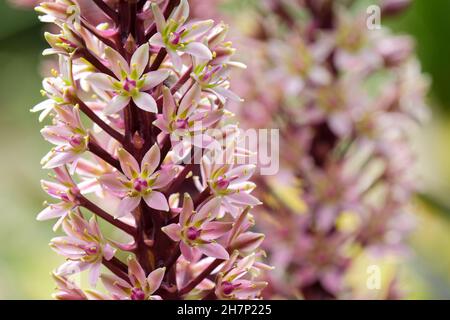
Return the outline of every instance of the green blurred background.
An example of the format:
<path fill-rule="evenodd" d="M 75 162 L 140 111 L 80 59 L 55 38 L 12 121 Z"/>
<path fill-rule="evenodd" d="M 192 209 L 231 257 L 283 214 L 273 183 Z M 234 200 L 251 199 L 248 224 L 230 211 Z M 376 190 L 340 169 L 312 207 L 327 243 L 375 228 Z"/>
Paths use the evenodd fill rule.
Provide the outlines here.
<path fill-rule="evenodd" d="M 0 231 L 0 299 L 49 299 L 54 286 L 49 274 L 61 261 L 47 245 L 52 236 L 51 223 L 38 223 L 34 218 L 41 209 L 45 194 L 40 190 L 39 181 L 46 173 L 40 169 L 39 160 L 47 151 L 49 147 L 41 138 L 39 131 L 41 127 L 35 115 L 28 110 L 42 99 L 40 95 L 42 58 L 41 51 L 46 47 L 42 34 L 44 28 L 33 11 L 12 9 L 5 0 L 0 0 L 0 118 L 0 206 L 1 210 Z M 397 31 L 413 34 L 417 41 L 417 51 L 425 72 L 431 76 L 433 84 L 429 99 L 434 113 L 433 121 L 417 134 L 416 145 L 419 155 L 419 167 L 424 193 L 415 200 L 416 213 L 418 221 L 416 231 L 409 237 L 413 253 L 404 259 L 386 261 L 386 272 L 397 267 L 400 271 L 399 285 L 407 299 L 450 299 L 450 150 L 448 141 L 450 137 L 450 43 L 447 39 L 450 32 L 450 0 L 416 0 L 408 12 L 401 17 L 381 22 Z M 370 261 L 363 260 L 355 264 L 355 280 L 358 284 L 358 274 L 365 277 L 365 267 Z"/>

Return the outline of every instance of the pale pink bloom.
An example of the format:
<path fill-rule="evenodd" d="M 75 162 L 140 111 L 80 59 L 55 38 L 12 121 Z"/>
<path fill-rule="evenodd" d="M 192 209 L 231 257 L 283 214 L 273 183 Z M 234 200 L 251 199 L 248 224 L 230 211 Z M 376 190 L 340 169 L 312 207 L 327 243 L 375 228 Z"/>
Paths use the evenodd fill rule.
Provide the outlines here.
<path fill-rule="evenodd" d="M 209 128 L 220 120 L 223 114 L 223 109 L 209 110 L 200 109 L 199 105 L 201 98 L 201 87 L 195 83 L 178 105 L 175 100 L 169 89 L 165 87 L 163 89 L 163 115 L 158 115 L 154 125 L 161 129 L 165 133 L 170 134 L 173 148 L 180 142 L 185 141 L 184 138 L 188 138 L 187 141 L 201 148 L 206 147 L 213 142 L 213 138 L 203 132 Z"/>
<path fill-rule="evenodd" d="M 160 150 L 157 144 L 154 144 L 143 158 L 140 166 L 134 157 L 129 154 L 125 149 L 119 149 L 118 154 L 121 166 L 124 174 L 118 173 L 107 174 L 100 177 L 100 181 L 106 189 L 122 197 L 121 202 L 116 212 L 116 217 L 122 217 L 133 211 L 139 204 L 142 198 L 150 208 L 163 211 L 169 211 L 168 203 L 164 194 L 157 190 L 162 189 L 170 183 L 175 171 L 171 168 L 154 172 L 160 163 Z"/>
<path fill-rule="evenodd" d="M 128 260 L 128 270 L 129 282 L 115 276 L 105 274 L 100 277 L 105 287 L 110 293 L 114 299 L 123 300 L 161 300 L 160 296 L 153 294 L 159 289 L 165 273 L 165 268 L 159 268 L 154 270 L 147 276 L 137 260 L 130 257 Z"/>
<path fill-rule="evenodd" d="M 179 53 L 187 53 L 195 57 L 206 60 L 211 60 L 213 56 L 209 48 L 199 40 L 204 35 L 210 30 L 213 25 L 213 21 L 209 20 L 196 22 L 185 24 L 189 16 L 189 5 L 187 0 L 181 0 L 180 4 L 173 12 L 167 21 L 157 4 L 152 4 L 152 9 L 158 32 L 150 39 L 149 43 L 154 47 L 165 48 L 171 59 L 172 63 L 177 70 L 181 70 L 183 63 Z"/>
<path fill-rule="evenodd" d="M 250 194 L 256 186 L 253 182 L 248 181 L 255 171 L 256 167 L 255 165 L 231 165 L 227 162 L 217 161 L 207 156 L 203 156 L 201 164 L 201 168 L 202 180 L 204 184 L 209 187 L 215 196 L 221 199 L 222 204 L 233 216 L 237 215 L 239 208 L 247 206 L 255 206 L 262 203 L 255 197 Z"/>
<path fill-rule="evenodd" d="M 54 110 L 55 106 L 68 104 L 72 103 L 70 97 L 73 90 L 72 88 L 74 81 L 72 77 L 72 63 L 68 61 L 68 58 L 63 56 L 59 56 L 59 72 L 61 73 L 54 77 L 45 78 L 42 83 L 44 89 L 42 91 L 42 95 L 49 98 L 35 106 L 29 111 L 34 112 L 40 112 L 39 121 L 41 122 Z"/>
<path fill-rule="evenodd" d="M 80 288 L 66 277 L 52 273 L 52 276 L 57 286 L 57 291 L 53 295 L 54 298 L 58 300 L 88 300 L 86 295 L 81 288 Z"/>
<path fill-rule="evenodd" d="M 228 259 L 229 255 L 225 248 L 216 241 L 230 230 L 233 224 L 227 222 L 215 221 L 220 209 L 220 199 L 214 198 L 202 205 L 198 212 L 194 211 L 194 204 L 189 194 L 185 194 L 183 208 L 180 214 L 180 222 L 177 224 L 171 224 L 161 229 L 174 241 L 180 241 L 180 248 L 183 255 L 187 260 L 192 261 L 197 253 L 199 251 L 208 257 L 212 257 L 220 259 Z"/>
<path fill-rule="evenodd" d="M 87 149 L 89 134 L 83 126 L 81 121 L 78 107 L 66 106 L 62 106 L 54 108 L 57 113 L 56 125 L 44 127 L 41 131 L 41 133 L 45 139 L 56 146 L 42 159 L 43 167 L 49 169 L 58 167 L 65 164 L 72 164 L 73 168 L 76 167 L 76 162 L 83 154 Z"/>
<path fill-rule="evenodd" d="M 243 101 L 240 97 L 230 90 L 229 89 L 230 85 L 228 79 L 230 71 L 228 67 L 224 65 L 210 65 L 206 64 L 197 66 L 193 73 L 193 77 L 205 92 L 212 93 L 220 99 L 222 103 L 225 103 L 227 99 L 234 101 Z"/>
<path fill-rule="evenodd" d="M 51 48 L 43 50 L 43 55 L 47 55 L 58 54 L 68 56 L 73 53 L 79 48 L 83 46 L 78 36 L 67 24 L 63 24 L 60 30 L 60 34 L 52 34 L 48 32 L 44 33 L 45 38 L 51 47 Z"/>
<path fill-rule="evenodd" d="M 102 259 L 111 260 L 114 256 L 116 250 L 105 240 L 94 217 L 91 218 L 89 222 L 77 214 L 70 214 L 70 219 L 64 220 L 62 225 L 66 236 L 56 237 L 51 240 L 51 247 L 59 254 L 66 257 L 68 261 L 59 267 L 56 273 L 59 275 L 64 276 L 80 272 L 89 269 L 89 282 L 93 287 L 97 282 L 99 277 L 102 264 Z"/>
<path fill-rule="evenodd" d="M 254 299 L 258 298 L 262 290 L 267 286 L 268 282 L 258 281 L 254 281 L 251 279 L 243 279 L 256 267 L 254 267 L 256 255 L 252 254 L 245 257 L 238 261 L 236 261 L 239 255 L 236 251 L 231 257 L 229 261 L 226 262 L 220 271 L 217 278 L 215 292 L 216 296 L 221 299 Z"/>
<path fill-rule="evenodd" d="M 109 103 L 107 107 L 104 111 L 105 114 L 111 114 L 119 112 L 129 104 L 131 100 L 135 103 L 137 107 L 147 112 L 158 113 L 156 101 L 148 91 L 162 83 L 169 75 L 171 71 L 163 69 L 146 73 L 144 74 L 149 62 L 149 44 L 144 44 L 136 50 L 131 59 L 130 64 L 116 51 L 110 47 L 106 47 L 105 52 L 106 58 L 117 79 L 106 74 L 100 73 L 93 73 L 88 75 L 85 80 L 92 85 L 95 89 L 114 93 L 114 97 Z"/>
<path fill-rule="evenodd" d="M 80 9 L 77 2 L 72 0 L 54 0 L 40 3 L 35 9 L 38 12 L 44 14 L 44 15 L 39 16 L 40 21 L 48 23 L 55 23 L 59 25 L 66 23 L 72 25 L 75 23 L 80 23 Z"/>
<path fill-rule="evenodd" d="M 48 206 L 37 215 L 37 220 L 42 221 L 57 218 L 59 218 L 52 229 L 57 230 L 64 220 L 74 209 L 78 207 L 78 202 L 77 197 L 80 191 L 76 184 L 73 181 L 65 167 L 61 167 L 59 168 L 54 168 L 58 182 L 53 182 L 42 180 L 41 183 L 43 190 L 49 194 L 52 197 L 61 201 L 57 203 L 46 205 Z"/>

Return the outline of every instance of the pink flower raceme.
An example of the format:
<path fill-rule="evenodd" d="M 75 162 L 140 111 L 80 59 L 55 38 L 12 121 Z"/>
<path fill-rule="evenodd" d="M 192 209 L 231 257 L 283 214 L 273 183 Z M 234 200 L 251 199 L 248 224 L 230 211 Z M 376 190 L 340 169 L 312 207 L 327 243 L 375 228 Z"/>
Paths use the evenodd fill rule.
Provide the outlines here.
<path fill-rule="evenodd" d="M 225 39 L 227 27 L 221 24 L 215 26 L 212 20 L 190 22 L 188 0 L 138 1 L 118 1 L 56 0 L 42 3 L 36 10 L 43 14 L 40 20 L 53 24 L 54 34 L 47 33 L 46 38 L 51 47 L 43 53 L 59 57 L 59 70 L 51 70 L 51 77 L 44 78 L 42 94 L 48 99 L 31 109 L 40 113 L 39 120 L 52 119 L 52 123 L 42 130 L 43 137 L 55 146 L 43 159 L 43 168 L 55 170 L 55 181 L 42 181 L 43 188 L 57 202 L 49 204 L 38 216 L 38 220 L 58 219 L 54 229 L 60 226 L 64 234 L 51 240 L 51 248 L 68 260 L 53 273 L 58 288 L 54 296 L 58 299 L 124 299 L 129 300 L 217 298 L 215 288 L 220 285 L 217 270 L 231 260 L 237 263 L 249 256 L 261 259 L 263 255 L 259 248 L 264 236 L 249 230 L 255 223 L 249 211 L 261 202 L 249 194 L 257 187 L 249 181 L 255 167 L 241 164 L 236 160 L 250 153 L 236 147 L 239 135 L 231 114 L 226 109 L 228 99 L 240 100 L 230 91 L 230 69 L 243 66 L 231 59 L 235 51 Z M 271 269 L 257 260 L 241 286 L 255 289 L 247 294 L 228 294 L 226 298 L 258 298 L 264 286 L 257 278 L 259 269 Z M 85 271 L 89 271 L 89 286 L 75 286 L 72 276 Z M 228 154 L 227 163 L 216 164 L 214 154 Z M 100 277 L 107 292 L 97 291 L 97 282 Z M 179 197 L 186 193 L 181 208 Z M 130 257 L 126 263 L 121 260 L 124 255 Z"/>

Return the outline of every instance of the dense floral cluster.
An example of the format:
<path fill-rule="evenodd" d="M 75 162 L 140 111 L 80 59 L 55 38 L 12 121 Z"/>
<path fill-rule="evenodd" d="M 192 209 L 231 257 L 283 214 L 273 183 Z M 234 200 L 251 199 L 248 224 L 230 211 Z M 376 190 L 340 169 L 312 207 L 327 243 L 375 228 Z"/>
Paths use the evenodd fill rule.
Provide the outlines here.
<path fill-rule="evenodd" d="M 281 170 L 277 177 L 258 177 L 258 196 L 265 202 L 256 216 L 261 218 L 259 224 L 267 235 L 265 246 L 271 263 L 277 269 L 268 276 L 269 288 L 265 291 L 266 297 L 341 298 L 355 297 L 345 280 L 355 255 L 363 253 L 400 252 L 406 232 L 412 225 L 407 206 L 417 186 L 413 171 L 414 156 L 410 139 L 410 132 L 427 118 L 428 113 L 424 100 L 428 87 L 428 81 L 421 73 L 420 66 L 413 55 L 413 42 L 409 37 L 393 35 L 384 27 L 379 30 L 370 30 L 367 25 L 368 16 L 364 6 L 363 11 L 352 8 L 344 1 L 324 1 L 271 0 L 257 2 L 257 10 L 252 12 L 253 23 L 250 36 L 242 41 L 247 48 L 249 71 L 240 78 L 234 77 L 239 93 L 247 101 L 246 108 L 237 110 L 243 126 L 255 128 L 280 128 Z M 408 1 L 384 1 L 380 3 L 382 17 L 404 10 Z"/>
<path fill-rule="evenodd" d="M 249 181 L 256 167 L 236 160 L 247 156 L 247 151 L 237 146 L 240 132 L 224 107 L 228 99 L 240 100 L 229 88 L 228 76 L 231 68 L 244 67 L 231 59 L 235 51 L 226 40 L 227 26 L 209 21 L 190 21 L 188 0 L 146 1 L 54 0 L 42 3 L 35 9 L 41 13 L 40 19 L 56 26 L 56 33 L 46 33 L 45 37 L 50 46 L 43 54 L 59 56 L 59 70 L 52 70 L 52 77 L 44 78 L 42 94 L 47 98 L 31 110 L 40 113 L 40 121 L 51 118 L 51 124 L 42 129 L 42 136 L 55 147 L 42 159 L 43 168 L 54 171 L 51 181 L 42 181 L 42 187 L 56 201 L 49 204 L 38 216 L 38 220 L 58 219 L 54 227 L 55 231 L 61 228 L 64 234 L 51 240 L 51 248 L 68 260 L 52 274 L 58 287 L 55 297 L 59 299 L 247 299 L 258 298 L 266 283 L 255 279 L 262 269 L 270 269 L 260 261 L 261 252 L 257 249 L 265 236 L 248 230 L 255 224 L 249 209 L 261 203 L 251 193 L 256 185 Z M 87 270 L 89 275 L 89 289 L 75 282 L 73 276 Z M 105 290 L 98 288 L 99 279 Z"/>

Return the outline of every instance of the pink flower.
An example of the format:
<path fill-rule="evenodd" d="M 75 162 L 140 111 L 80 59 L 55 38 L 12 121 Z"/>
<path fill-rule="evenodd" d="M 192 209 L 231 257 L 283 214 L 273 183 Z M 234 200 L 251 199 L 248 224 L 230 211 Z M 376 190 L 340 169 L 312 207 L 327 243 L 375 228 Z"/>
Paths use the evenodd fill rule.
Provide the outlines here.
<path fill-rule="evenodd" d="M 259 295 L 262 289 L 266 287 L 268 283 L 261 281 L 254 281 L 250 279 L 244 279 L 243 277 L 249 274 L 254 267 L 256 256 L 252 254 L 237 261 L 236 260 L 239 254 L 238 252 L 234 252 L 230 259 L 220 270 L 217 280 L 217 285 L 215 291 L 216 295 L 221 299 L 256 299 Z"/>
<path fill-rule="evenodd" d="M 56 283 L 58 291 L 53 294 L 53 298 L 60 300 L 86 300 L 88 299 L 85 293 L 74 283 L 67 278 L 68 277 L 58 275 L 54 273 L 51 274 L 53 278 Z"/>
<path fill-rule="evenodd" d="M 76 167 L 76 162 L 87 149 L 89 137 L 88 133 L 84 128 L 81 121 L 78 107 L 63 106 L 55 108 L 57 115 L 57 124 L 52 126 L 46 126 L 41 132 L 44 138 L 51 143 L 57 145 L 41 160 L 45 168 L 51 169 L 65 164 L 69 164 L 73 163 L 73 167 Z"/>
<path fill-rule="evenodd" d="M 73 181 L 65 167 L 64 167 L 54 169 L 58 183 L 42 180 L 41 183 L 43 189 L 52 197 L 62 201 L 55 204 L 51 204 L 38 214 L 37 220 L 42 221 L 57 218 L 59 218 L 53 228 L 54 230 L 58 229 L 61 224 L 64 220 L 78 205 L 77 195 L 81 192 Z"/>
<path fill-rule="evenodd" d="M 108 46 L 105 50 L 105 55 L 117 79 L 109 75 L 101 73 L 95 73 L 88 75 L 85 79 L 97 89 L 114 93 L 115 95 L 104 111 L 105 114 L 111 114 L 119 112 L 133 100 L 137 107 L 147 112 L 158 113 L 155 99 L 147 92 L 163 82 L 170 74 L 169 70 L 164 69 L 146 73 L 144 74 L 149 62 L 149 44 L 144 44 L 136 50 L 132 57 L 129 65 L 121 55 L 113 49 Z"/>
<path fill-rule="evenodd" d="M 254 183 L 247 180 L 253 175 L 256 168 L 256 165 L 241 165 L 235 166 L 227 164 L 222 164 L 222 161 L 211 160 L 209 156 L 203 156 L 201 166 L 202 180 L 222 202 L 222 205 L 231 213 L 236 216 L 239 208 L 247 206 L 255 206 L 262 203 L 255 197 L 250 194 L 255 187 Z"/>
<path fill-rule="evenodd" d="M 206 134 L 204 131 L 209 128 L 220 120 L 223 114 L 223 110 L 219 109 L 213 110 L 205 110 L 200 108 L 198 104 L 201 96 L 201 89 L 196 82 L 186 94 L 179 106 L 176 105 L 175 100 L 169 89 L 165 87 L 163 89 L 163 114 L 159 115 L 154 125 L 161 129 L 164 133 L 170 134 L 171 140 L 174 147 L 180 142 L 185 141 L 188 137 L 187 141 L 201 148 L 206 147 L 213 142 L 213 138 Z"/>
<path fill-rule="evenodd" d="M 150 39 L 149 43 L 153 46 L 166 49 L 171 59 L 174 66 L 177 70 L 181 70 L 182 64 L 182 60 L 178 53 L 187 53 L 200 59 L 211 60 L 213 56 L 209 48 L 204 44 L 197 40 L 203 35 L 214 25 L 212 20 L 201 21 L 187 24 L 185 23 L 189 16 L 189 5 L 187 0 L 181 0 L 180 4 L 167 21 L 164 17 L 158 5 L 152 3 L 152 9 L 157 27 L 158 32 Z"/>
<path fill-rule="evenodd" d="M 111 294 L 114 299 L 125 300 L 161 300 L 161 297 L 157 295 L 152 295 L 159 289 L 165 273 L 165 268 L 159 268 L 154 270 L 147 276 L 138 261 L 134 258 L 130 257 L 128 260 L 128 275 L 130 282 L 128 282 L 116 276 L 108 275 L 102 275 L 101 279 L 105 287 Z"/>
<path fill-rule="evenodd" d="M 87 269 L 90 269 L 89 282 L 94 287 L 100 275 L 100 269 L 102 265 L 102 259 L 110 260 L 114 257 L 115 251 L 103 237 L 96 221 L 94 217 L 87 221 L 77 214 L 71 214 L 69 219 L 64 220 L 62 226 L 67 236 L 58 237 L 51 239 L 51 247 L 59 254 L 64 256 L 69 260 L 56 270 L 57 275 L 64 276 L 80 272 Z"/>
<path fill-rule="evenodd" d="M 169 225 L 161 229 L 173 240 L 180 241 L 180 248 L 183 255 L 186 259 L 192 261 L 197 253 L 199 251 L 207 256 L 222 259 L 228 259 L 229 255 L 225 248 L 216 241 L 230 230 L 232 226 L 231 223 L 214 221 L 219 212 L 220 206 L 220 200 L 214 198 L 206 203 L 199 209 L 198 213 L 194 211 L 193 201 L 189 195 L 185 193 L 183 208 L 180 214 L 180 223 Z"/>
<path fill-rule="evenodd" d="M 169 211 L 169 207 L 165 195 L 157 190 L 166 187 L 173 177 L 171 170 L 165 171 L 166 170 L 155 171 L 160 163 L 160 148 L 155 144 L 145 155 L 142 160 L 140 166 L 134 157 L 133 157 L 124 149 L 118 149 L 120 164 L 124 174 L 118 173 L 109 174 L 105 175 L 100 178 L 101 183 L 109 190 L 123 197 L 117 211 L 116 217 L 122 217 L 136 208 L 142 199 L 146 202 L 149 207 L 158 210 Z"/>

